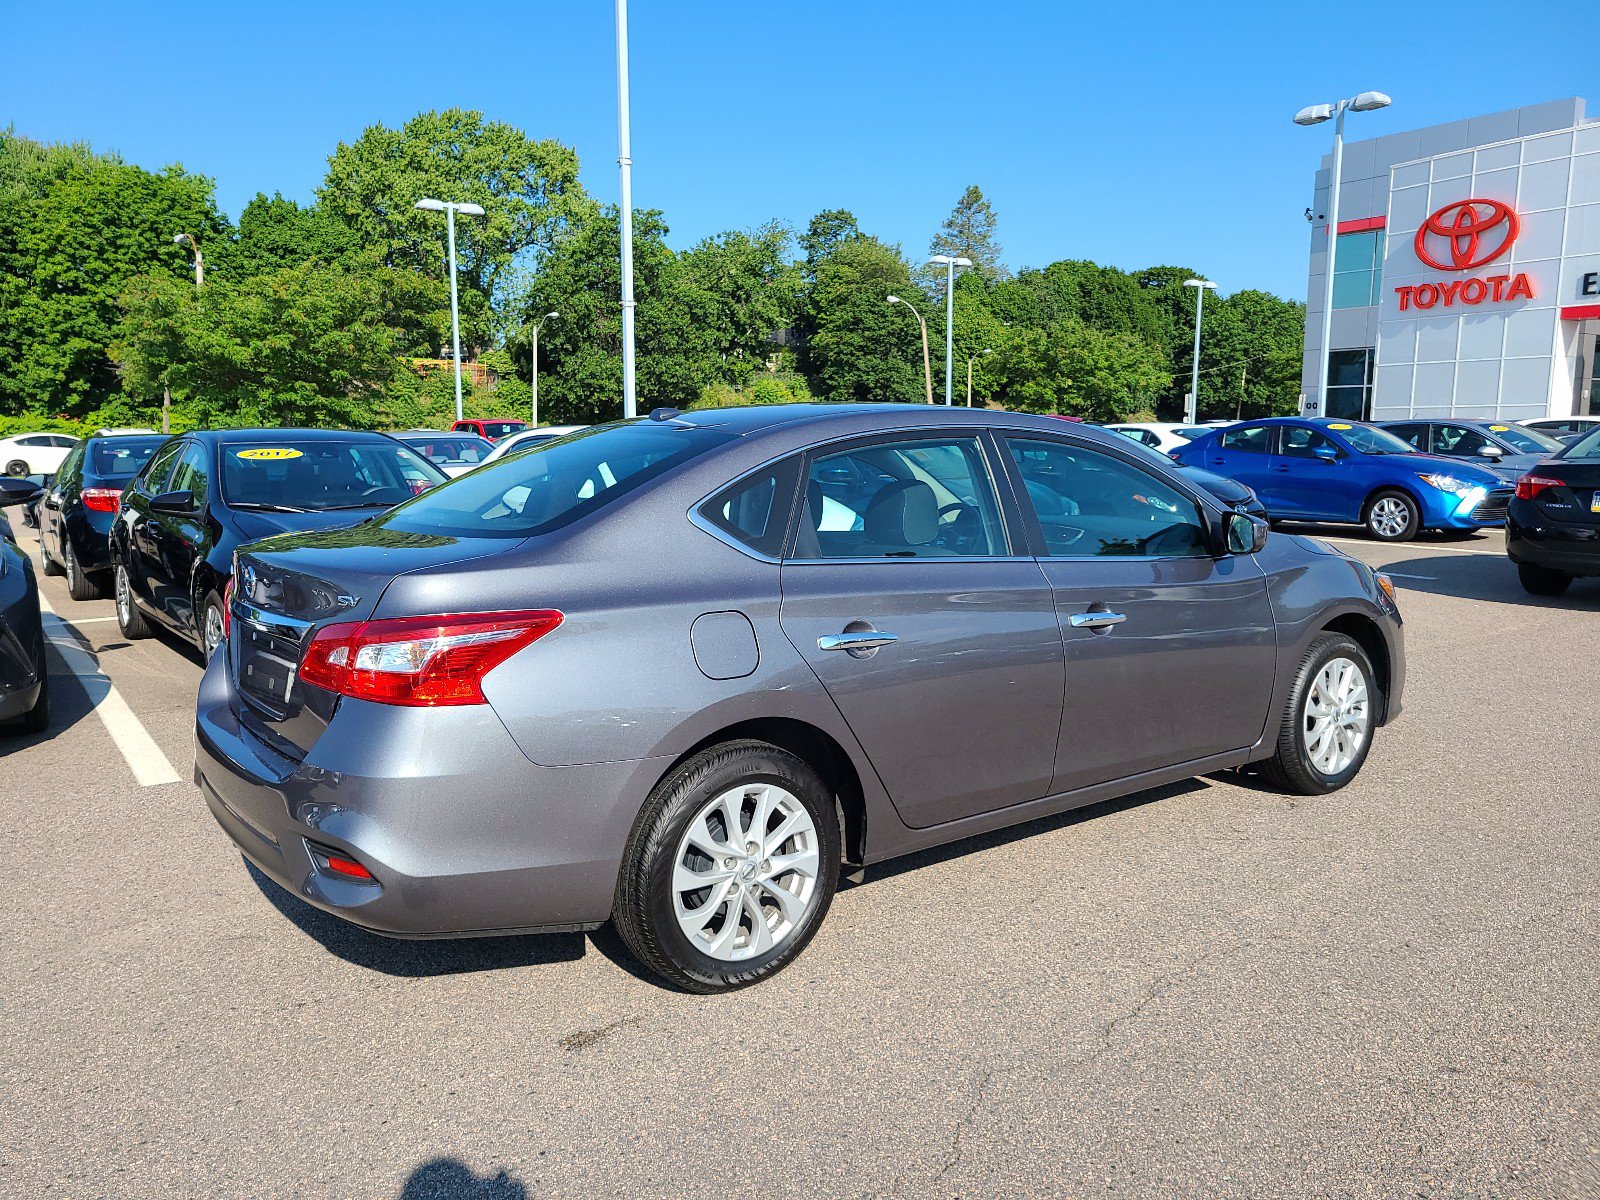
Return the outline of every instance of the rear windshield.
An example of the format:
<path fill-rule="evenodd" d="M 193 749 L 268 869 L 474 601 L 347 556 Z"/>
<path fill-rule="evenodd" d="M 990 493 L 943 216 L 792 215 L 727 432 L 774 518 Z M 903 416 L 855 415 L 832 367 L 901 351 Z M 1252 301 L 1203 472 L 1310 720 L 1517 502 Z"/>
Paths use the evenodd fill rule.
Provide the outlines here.
<path fill-rule="evenodd" d="M 481 437 L 457 435 L 453 436 L 421 437 L 407 435 L 400 440 L 435 462 L 447 462 L 453 464 L 475 464 L 484 460 L 493 448 Z"/>
<path fill-rule="evenodd" d="M 377 523 L 399 531 L 465 537 L 524 537 L 552 530 L 594 511 L 636 487 L 716 447 L 734 440 L 734 435 L 712 429 L 647 421 L 607 425 L 535 446 L 524 452 L 494 461 L 384 515 Z"/>
<path fill-rule="evenodd" d="M 510 434 L 520 431 L 526 427 L 526 423 L 518 421 L 483 421 L 482 426 L 485 436 L 497 440 Z"/>
<path fill-rule="evenodd" d="M 221 451 L 224 502 L 235 508 L 275 511 L 322 511 L 388 508 L 446 480 L 443 472 L 407 446 L 383 437 L 344 441 L 295 442 L 291 440 L 223 444 Z"/>
<path fill-rule="evenodd" d="M 1211 428 L 1199 426 L 1180 426 L 1171 431 L 1178 436 L 1193 440 L 1211 432 Z"/>
<path fill-rule="evenodd" d="M 168 439 L 163 436 L 147 437 L 129 437 L 112 440 L 97 440 L 92 445 L 90 468 L 89 474 L 97 477 L 114 478 L 131 477 L 143 468 L 158 446 Z"/>

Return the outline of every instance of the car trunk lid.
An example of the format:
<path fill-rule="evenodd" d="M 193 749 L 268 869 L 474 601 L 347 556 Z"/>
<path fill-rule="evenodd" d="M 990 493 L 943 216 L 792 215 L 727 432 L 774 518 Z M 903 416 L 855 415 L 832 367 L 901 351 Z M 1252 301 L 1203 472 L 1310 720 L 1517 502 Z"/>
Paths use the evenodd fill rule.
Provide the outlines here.
<path fill-rule="evenodd" d="M 1577 524 L 1600 525 L 1600 460 L 1580 460 L 1554 459 L 1543 461 L 1530 470 L 1529 474 L 1537 478 L 1561 481 L 1559 487 L 1547 487 L 1537 493 L 1534 500 L 1542 512 L 1554 520 Z"/>

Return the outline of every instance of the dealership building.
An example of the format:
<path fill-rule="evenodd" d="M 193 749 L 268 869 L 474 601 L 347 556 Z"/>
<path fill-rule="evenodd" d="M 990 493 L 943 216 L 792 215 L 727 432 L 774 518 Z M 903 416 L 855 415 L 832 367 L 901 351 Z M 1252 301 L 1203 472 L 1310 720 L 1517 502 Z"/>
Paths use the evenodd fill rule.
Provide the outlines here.
<path fill-rule="evenodd" d="M 1600 121 L 1585 120 L 1583 100 L 1573 98 L 1345 144 L 1335 249 L 1328 396 L 1318 395 L 1328 230 L 1327 219 L 1331 154 L 1316 177 L 1303 377 L 1303 412 L 1348 418 L 1381 420 L 1443 415 L 1512 421 L 1535 417 L 1600 414 Z"/>

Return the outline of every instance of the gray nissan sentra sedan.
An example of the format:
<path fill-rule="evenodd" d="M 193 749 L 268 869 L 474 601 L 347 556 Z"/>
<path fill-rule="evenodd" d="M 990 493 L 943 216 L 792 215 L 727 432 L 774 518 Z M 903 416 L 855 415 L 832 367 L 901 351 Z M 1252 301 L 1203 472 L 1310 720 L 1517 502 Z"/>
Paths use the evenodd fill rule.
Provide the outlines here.
<path fill-rule="evenodd" d="M 710 992 L 758 982 L 800 954 L 825 916 L 842 870 L 1195 775 L 1254 763 L 1278 787 L 1308 795 L 1338 790 L 1362 768 L 1376 730 L 1399 713 L 1404 664 L 1401 620 L 1388 579 L 1319 541 L 1282 533 L 1220 504 L 1160 456 L 1115 433 L 1024 415 L 899 405 L 802 405 L 654 415 L 586 430 L 483 467 L 350 530 L 278 536 L 237 553 L 225 649 L 212 657 L 198 697 L 196 778 L 217 821 L 260 870 L 309 903 L 376 932 L 410 938 L 589 929 L 611 920 L 642 962 L 683 988 Z"/>

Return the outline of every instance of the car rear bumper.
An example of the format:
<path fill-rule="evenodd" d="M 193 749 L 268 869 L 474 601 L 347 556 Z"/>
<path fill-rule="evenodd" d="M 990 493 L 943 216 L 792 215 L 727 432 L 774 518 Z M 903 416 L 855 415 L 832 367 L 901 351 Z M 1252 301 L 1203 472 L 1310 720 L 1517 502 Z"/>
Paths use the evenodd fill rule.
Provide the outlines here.
<path fill-rule="evenodd" d="M 1600 524 L 1584 525 L 1554 521 L 1543 515 L 1531 501 L 1514 501 L 1509 511 L 1506 527 L 1507 553 L 1512 562 L 1557 570 L 1576 576 L 1600 576 Z"/>
<path fill-rule="evenodd" d="M 530 764 L 487 706 L 411 710 L 346 700 L 303 763 L 284 758 L 237 723 L 225 654 L 212 657 L 197 700 L 195 780 L 218 823 L 252 863 L 292 895 L 370 931 L 390 936 L 420 938 L 562 931 L 595 927 L 608 919 L 623 850 L 642 799 L 668 764 L 660 759 L 550 768 Z M 373 875 L 369 882 L 328 871 L 318 849 L 352 857 Z"/>

